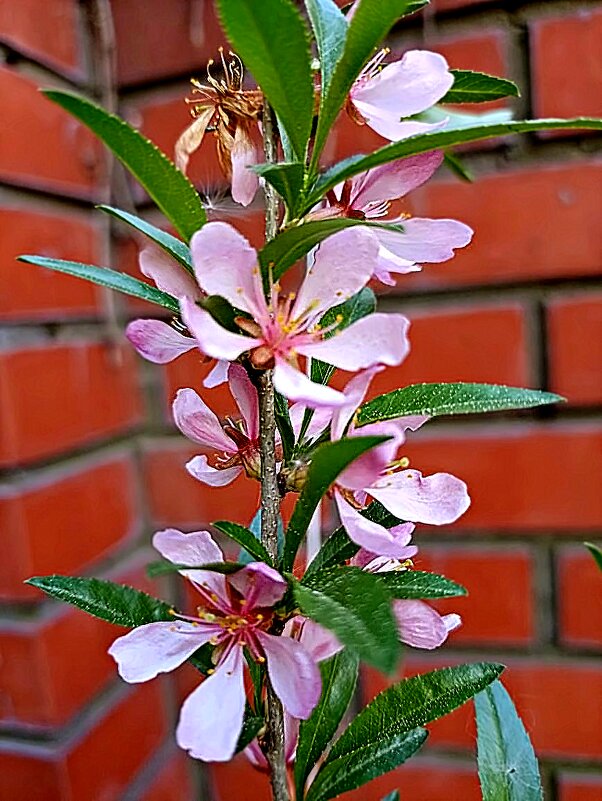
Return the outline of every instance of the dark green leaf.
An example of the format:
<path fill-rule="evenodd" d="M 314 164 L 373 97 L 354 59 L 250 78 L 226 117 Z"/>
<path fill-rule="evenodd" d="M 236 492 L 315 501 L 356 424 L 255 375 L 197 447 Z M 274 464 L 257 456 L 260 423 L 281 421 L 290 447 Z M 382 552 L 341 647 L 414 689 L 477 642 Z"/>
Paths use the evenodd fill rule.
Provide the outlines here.
<path fill-rule="evenodd" d="M 235 749 L 235 753 L 238 753 L 248 746 L 255 738 L 264 725 L 264 721 L 263 718 L 253 715 L 252 711 L 247 703 L 247 705 L 241 730 L 237 744 Z"/>
<path fill-rule="evenodd" d="M 217 529 L 231 538 L 247 551 L 249 555 L 257 561 L 263 561 L 272 566 L 272 560 L 264 547 L 252 531 L 245 527 L 230 521 L 218 521 L 211 524 Z"/>
<path fill-rule="evenodd" d="M 296 797 L 302 800 L 305 783 L 311 771 L 323 754 L 336 732 L 353 696 L 357 680 L 359 666 L 357 657 L 345 648 L 327 661 L 320 664 L 322 680 L 322 694 L 319 702 L 308 720 L 301 722 L 295 762 L 295 779 L 297 790 Z"/>
<path fill-rule="evenodd" d="M 294 448 L 295 434 L 291 422 L 287 399 L 279 393 L 275 393 L 275 408 L 276 424 L 281 438 L 284 464 L 288 461 L 292 454 Z"/>
<path fill-rule="evenodd" d="M 528 735 L 515 709 L 510 697 L 500 682 L 496 681 L 474 697 L 477 723 L 477 748 L 478 770 L 482 789 L 483 801 L 542 801 L 543 794 L 537 759 Z"/>
<path fill-rule="evenodd" d="M 189 271 L 193 273 L 193 267 L 191 255 L 189 247 L 179 239 L 164 231 L 158 228 L 137 216 L 120 209 L 105 205 L 100 205 L 98 208 L 129 225 L 146 236 L 150 239 Z"/>
<path fill-rule="evenodd" d="M 201 674 L 205 676 L 210 675 L 210 671 L 215 669 L 215 664 L 212 658 L 214 650 L 214 646 L 209 643 L 206 643 L 199 648 L 194 653 L 188 660 Z"/>
<path fill-rule="evenodd" d="M 552 393 L 497 385 L 462 383 L 411 385 L 391 392 L 369 401 L 358 410 L 357 425 L 361 426 L 370 423 L 412 415 L 426 415 L 431 417 L 445 415 L 484 413 L 529 408 L 564 401 L 562 397 Z"/>
<path fill-rule="evenodd" d="M 179 304 L 176 298 L 144 282 L 123 273 L 118 272 L 108 268 L 76 262 L 48 258 L 32 255 L 23 255 L 18 257 L 19 261 L 40 266 L 81 278 L 101 286 L 105 287 L 139 298 L 167 309 L 173 313 L 179 314 Z"/>
<path fill-rule="evenodd" d="M 492 123 L 450 130 L 437 131 L 418 135 L 385 146 L 368 155 L 355 155 L 335 165 L 323 173 L 306 199 L 305 207 L 298 212 L 303 213 L 311 208 L 331 189 L 343 181 L 369 169 L 404 157 L 472 142 L 485 140 L 511 134 L 527 133 L 545 130 L 584 129 L 602 130 L 602 119 L 583 118 L 567 119 L 549 119 Z"/>
<path fill-rule="evenodd" d="M 359 713 L 335 743 L 310 788 L 306 801 L 325 801 L 343 791 L 355 787 L 397 766 L 400 762 L 388 757 L 391 751 L 395 752 L 392 746 L 409 733 L 457 708 L 500 676 L 503 666 L 489 663 L 474 663 L 441 669 L 404 680 L 383 691 Z M 364 755 L 370 756 L 370 752 L 377 754 L 366 760 L 367 766 L 363 762 Z M 354 782 L 347 784 L 347 777 Z"/>
<path fill-rule="evenodd" d="M 202 227 L 206 221 L 206 215 L 199 196 L 191 182 L 187 178 L 159 148 L 120 118 L 106 111 L 85 98 L 69 92 L 54 90 L 45 90 L 46 96 L 78 119 L 102 140 L 139 182 L 184 239 L 189 241 L 193 233 Z"/>
<path fill-rule="evenodd" d="M 353 17 L 348 26 L 343 52 L 338 59 L 331 76 L 328 89 L 321 94 L 321 98 L 318 122 L 312 158 L 312 169 L 316 167 L 327 138 L 355 80 L 375 49 L 386 35 L 397 20 L 408 11 L 410 0 L 362 0 L 355 10 Z"/>
<path fill-rule="evenodd" d="M 147 565 L 147 575 L 152 578 L 165 574 L 187 570 L 204 570 L 229 575 L 237 572 L 246 565 L 241 562 L 219 562 L 194 565 L 173 563 L 169 561 L 158 560 Z"/>
<path fill-rule="evenodd" d="M 394 571 L 378 573 L 379 578 L 393 597 L 399 599 L 425 599 L 464 596 L 468 594 L 464 587 L 441 575 L 422 571 L 409 570 L 399 571 Z"/>
<path fill-rule="evenodd" d="M 276 189 L 285 202 L 290 212 L 298 206 L 300 196 L 303 190 L 304 178 L 304 165 L 298 161 L 291 163 L 267 164 L 261 164 L 254 167 L 253 171 L 257 173 Z"/>
<path fill-rule="evenodd" d="M 234 308 L 226 298 L 218 295 L 213 295 L 204 297 L 197 301 L 200 306 L 210 313 L 211 316 L 224 328 L 235 333 L 241 334 L 240 329 L 235 321 L 240 312 Z"/>
<path fill-rule="evenodd" d="M 316 508 L 322 497 L 341 472 L 353 461 L 367 451 L 384 441 L 386 437 L 355 437 L 321 445 L 313 453 L 305 485 L 296 504 L 285 535 L 283 559 L 283 570 L 292 569 L 297 551 L 308 528 Z"/>
<path fill-rule="evenodd" d="M 400 652 L 397 625 L 391 609 L 391 596 L 375 575 L 355 567 L 340 567 L 314 578 L 310 587 L 297 582 L 293 582 L 293 596 L 302 613 L 334 632 L 340 642 L 358 655 L 360 659 L 386 673 L 391 673 L 396 667 Z"/>
<path fill-rule="evenodd" d="M 447 168 L 459 178 L 464 181 L 471 183 L 474 181 L 474 176 L 470 169 L 465 164 L 461 158 L 452 150 L 446 150 L 444 154 L 444 163 Z"/>
<path fill-rule="evenodd" d="M 56 575 L 29 578 L 26 583 L 39 588 L 47 594 L 64 602 L 69 603 L 85 611 L 89 614 L 114 624 L 129 627 L 137 627 L 148 623 L 172 619 L 172 609 L 168 604 L 145 593 L 128 586 L 116 584 L 110 581 L 93 578 L 72 577 Z"/>
<path fill-rule="evenodd" d="M 313 119 L 314 94 L 308 31 L 300 14 L 290 0 L 218 0 L 219 16 L 229 39 L 247 67 L 251 72 L 277 114 L 286 132 L 298 161 L 304 161 Z"/>
<path fill-rule="evenodd" d="M 333 0 L 305 0 L 305 4 L 314 32 L 317 45 L 321 71 L 321 82 L 322 92 L 328 91 L 330 81 L 336 65 L 342 55 L 344 50 L 348 24 L 344 15 Z"/>
<path fill-rule="evenodd" d="M 477 103 L 491 101 L 510 96 L 515 97 L 521 96 L 516 84 L 512 81 L 483 73 L 466 70 L 450 70 L 454 77 L 454 83 L 448 92 L 439 102 L 444 103 Z"/>
<path fill-rule="evenodd" d="M 592 555 L 598 567 L 602 570 L 602 549 L 598 546 L 594 544 L 589 542 L 585 542 L 584 544 L 588 549 Z"/>

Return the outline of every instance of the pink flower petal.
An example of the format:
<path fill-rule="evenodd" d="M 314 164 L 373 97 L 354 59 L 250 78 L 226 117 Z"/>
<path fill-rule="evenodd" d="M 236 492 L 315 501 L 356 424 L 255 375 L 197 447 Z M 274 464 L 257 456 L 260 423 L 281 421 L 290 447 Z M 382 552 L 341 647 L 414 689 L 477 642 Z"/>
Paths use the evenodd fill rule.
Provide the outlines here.
<path fill-rule="evenodd" d="M 140 355 L 153 363 L 164 364 L 195 348 L 196 344 L 195 340 L 180 333 L 167 323 L 153 319 L 138 319 L 129 323 L 126 328 L 125 335 Z"/>
<path fill-rule="evenodd" d="M 202 626 L 175 619 L 171 621 L 150 623 L 134 629 L 127 634 L 115 640 L 108 651 L 117 663 L 120 676 L 128 683 L 140 683 L 154 678 L 160 673 L 169 672 L 184 663 L 188 657 L 215 635 L 218 626 Z"/>
<path fill-rule="evenodd" d="M 449 219 L 410 218 L 398 221 L 403 227 L 403 233 L 392 230 L 379 229 L 377 235 L 381 246 L 389 252 L 402 260 L 402 269 L 395 269 L 395 261 L 389 256 L 391 264 L 386 267 L 391 272 L 408 272 L 403 266 L 404 261 L 418 262 L 440 263 L 454 257 L 454 249 L 464 247 L 470 243 L 473 233 L 472 229 L 460 222 Z"/>
<path fill-rule="evenodd" d="M 139 263 L 141 271 L 144 275 L 153 280 L 158 288 L 176 297 L 188 296 L 194 299 L 200 297 L 200 289 L 193 276 L 184 267 L 157 246 L 146 246 L 139 255 Z"/>
<path fill-rule="evenodd" d="M 203 386 L 207 388 L 213 388 L 226 382 L 228 373 L 229 362 L 224 360 L 218 360 L 213 368 L 207 375 L 203 381 Z"/>
<path fill-rule="evenodd" d="M 275 570 L 263 562 L 252 562 L 237 572 L 231 575 L 229 579 L 230 583 L 247 601 L 245 608 L 249 610 L 264 607 L 271 607 L 282 598 L 288 587 L 286 580 Z"/>
<path fill-rule="evenodd" d="M 172 406 L 174 420 L 178 428 L 188 439 L 201 445 L 207 447 L 228 453 L 236 453 L 238 449 L 233 440 L 229 438 L 224 431 L 218 418 L 213 412 L 202 400 L 195 391 L 189 388 L 184 388 L 178 390 Z"/>
<path fill-rule="evenodd" d="M 203 455 L 199 455 L 188 461 L 185 466 L 190 475 L 201 482 L 211 486 L 220 487 L 226 486 L 236 479 L 243 471 L 242 466 L 235 466 L 223 469 L 216 469 L 208 464 L 207 456 Z"/>
<path fill-rule="evenodd" d="M 311 308 L 313 318 L 319 319 L 325 311 L 346 301 L 362 289 L 370 279 L 378 254 L 378 241 L 375 235 L 370 229 L 361 226 L 346 229 L 334 234 L 323 241 L 318 248 L 313 263 L 308 270 L 299 291 L 291 314 L 293 318 L 297 318 Z"/>
<path fill-rule="evenodd" d="M 426 182 L 434 173 L 443 161 L 443 151 L 431 151 L 431 152 L 405 158 L 374 168 L 354 178 L 352 182 L 351 197 L 351 204 L 354 209 L 363 210 L 371 203 L 379 203 L 404 197 L 409 192 Z"/>
<path fill-rule="evenodd" d="M 258 631 L 257 636 L 266 654 L 269 677 L 275 692 L 290 715 L 303 720 L 307 719 L 318 702 L 321 692 L 321 675 L 315 661 L 299 642 L 289 637 L 272 635 Z"/>
<path fill-rule="evenodd" d="M 233 361 L 243 353 L 259 345 L 262 340 L 237 334 L 227 330 L 217 323 L 207 311 L 199 307 L 191 300 L 183 298 L 180 302 L 183 321 L 195 339 L 201 352 L 216 359 Z"/>
<path fill-rule="evenodd" d="M 228 379 L 231 392 L 241 413 L 246 429 L 248 437 L 252 440 L 258 439 L 259 433 L 259 419 L 258 398 L 257 391 L 250 380 L 246 370 L 240 364 L 230 364 L 228 372 Z"/>
<path fill-rule="evenodd" d="M 462 623 L 458 615 L 444 616 L 454 619 L 448 621 L 424 601 L 418 600 L 394 600 L 393 609 L 397 622 L 400 640 L 413 647 L 432 650 L 442 645 L 447 638 L 449 632 Z"/>
<path fill-rule="evenodd" d="M 381 479 L 370 488 L 369 493 L 379 501 L 394 515 L 403 520 L 436 525 L 449 524 L 458 519 L 469 507 L 470 500 L 465 483 L 452 475 L 445 473 L 438 473 L 425 477 L 417 470 L 404 470 Z"/>
<path fill-rule="evenodd" d="M 207 531 L 201 531 L 191 532 L 186 534 L 175 529 L 166 529 L 155 534 L 152 541 L 153 547 L 166 559 L 175 564 L 197 566 L 205 564 L 220 563 L 224 561 L 222 551 Z M 189 570 L 180 570 L 180 574 L 216 594 L 220 600 L 223 608 L 229 608 L 229 603 L 225 577 L 221 574 L 213 571 Z"/>
<path fill-rule="evenodd" d="M 302 372 L 284 360 L 277 358 L 273 376 L 276 390 L 290 400 L 302 402 L 312 408 L 328 407 L 333 408 L 345 404 L 345 396 L 340 392 L 330 387 L 314 383 Z"/>
<path fill-rule="evenodd" d="M 333 412 L 331 436 L 331 440 L 337 440 L 341 438 L 347 425 L 355 413 L 358 407 L 362 404 L 373 377 L 385 368 L 380 365 L 376 365 L 360 373 L 349 380 L 343 390 L 347 403 L 342 407 Z"/>
<path fill-rule="evenodd" d="M 355 460 L 338 476 L 337 483 L 341 486 L 354 490 L 368 489 L 373 483 L 377 481 L 383 472 L 396 458 L 398 449 L 405 439 L 402 428 L 394 420 L 367 425 L 353 431 L 352 436 L 385 436 L 390 438 L 365 453 Z"/>
<path fill-rule="evenodd" d="M 373 554 L 401 559 L 407 558 L 407 540 L 405 536 L 398 536 L 381 525 L 368 520 L 349 504 L 338 491 L 335 491 L 335 498 L 341 522 L 351 540 Z"/>
<path fill-rule="evenodd" d="M 188 696 L 182 707 L 176 733 L 176 739 L 179 746 L 189 752 L 191 757 L 207 761 L 229 761 L 234 754 L 242 725 L 245 706 L 245 694 L 243 678 L 244 661 L 241 648 L 236 645 L 218 665 L 214 674 L 204 679 L 201 685 Z"/>
<path fill-rule="evenodd" d="M 407 333 L 409 326 L 408 318 L 400 314 L 375 313 L 364 317 L 334 336 L 316 343 L 299 347 L 297 351 L 303 355 L 317 358 L 344 370 L 355 372 L 379 364 L 394 366 L 400 364 L 408 354 L 410 348 Z"/>
<path fill-rule="evenodd" d="M 330 658 L 340 651 L 344 647 L 333 633 L 311 619 L 303 619 L 299 641 L 309 653 L 315 662 L 319 662 L 324 661 Z"/>
<path fill-rule="evenodd" d="M 238 125 L 235 131 L 233 147 L 231 153 L 232 177 L 231 193 L 234 201 L 244 206 L 248 206 L 253 201 L 259 185 L 258 175 L 248 168 L 259 162 L 258 152 L 248 132 L 244 126 Z"/>
<path fill-rule="evenodd" d="M 263 292 L 263 288 L 255 249 L 251 247 L 247 239 L 230 224 L 216 221 L 205 224 L 191 239 L 191 249 L 197 280 L 204 291 L 209 295 L 218 295 L 227 299 L 234 307 L 250 313 L 259 322 L 268 314 Z"/>
<path fill-rule="evenodd" d="M 313 410 L 312 417 L 305 434 L 305 439 L 310 441 L 317 438 L 327 428 L 331 421 L 333 413 L 332 409 L 327 406 L 322 408 Z M 299 436 L 305 413 L 308 408 L 305 404 L 298 402 L 289 408 L 289 413 L 292 427 L 296 438 Z"/>

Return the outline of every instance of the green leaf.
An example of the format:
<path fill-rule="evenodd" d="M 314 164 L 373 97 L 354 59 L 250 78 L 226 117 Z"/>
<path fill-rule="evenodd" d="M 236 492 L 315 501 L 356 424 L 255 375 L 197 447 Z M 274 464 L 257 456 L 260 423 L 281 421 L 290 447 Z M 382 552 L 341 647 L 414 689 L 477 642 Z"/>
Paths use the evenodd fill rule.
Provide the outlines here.
<path fill-rule="evenodd" d="M 333 0 L 305 0 L 305 4 L 314 32 L 317 45 L 321 71 L 321 80 L 322 92 L 328 91 L 332 75 L 336 65 L 342 55 L 344 50 L 348 24 L 344 15 Z"/>
<path fill-rule="evenodd" d="M 381 801 L 400 801 L 400 797 L 398 789 L 386 795 Z"/>
<path fill-rule="evenodd" d="M 44 94 L 79 120 L 104 142 L 144 188 L 148 194 L 185 240 L 189 241 L 193 233 L 202 227 L 206 221 L 206 214 L 198 194 L 190 181 L 159 148 L 126 122 L 83 97 L 67 92 L 56 90 L 45 90 Z"/>
<path fill-rule="evenodd" d="M 168 604 L 145 593 L 128 586 L 116 584 L 110 581 L 93 578 L 72 577 L 57 575 L 31 577 L 25 583 L 35 586 L 54 598 L 73 605 L 94 616 L 114 624 L 129 627 L 137 627 L 148 623 L 172 619 L 172 609 Z"/>
<path fill-rule="evenodd" d="M 269 163 L 257 165 L 251 169 L 274 187 L 285 202 L 288 209 L 291 213 L 297 206 L 303 189 L 304 179 L 304 165 L 300 162 L 270 164 Z"/>
<path fill-rule="evenodd" d="M 474 663 L 436 670 L 422 675 L 403 680 L 382 692 L 358 714 L 334 745 L 311 786 L 306 801 L 325 801 L 341 792 L 358 786 L 369 780 L 390 770 L 398 765 L 394 744 L 403 742 L 403 737 L 416 731 L 416 726 L 422 726 L 450 712 L 486 687 L 500 675 L 504 666 L 487 663 Z M 371 752 L 375 755 L 367 759 Z"/>
<path fill-rule="evenodd" d="M 483 801 L 543 801 L 543 794 L 537 759 L 528 735 L 510 697 L 500 682 L 495 681 L 474 698 L 477 723 L 477 750 L 478 770 L 482 791 Z"/>
<path fill-rule="evenodd" d="M 238 753 L 248 746 L 257 735 L 264 725 L 264 721 L 262 717 L 254 715 L 248 704 L 247 704 L 241 730 L 234 753 Z"/>
<path fill-rule="evenodd" d="M 196 303 L 211 314 L 211 316 L 224 328 L 235 333 L 240 334 L 240 329 L 235 321 L 237 316 L 239 316 L 239 311 L 235 309 L 226 298 L 218 295 L 212 295 L 200 298 Z M 241 316 L 245 316 L 241 312 Z"/>
<path fill-rule="evenodd" d="M 308 31 L 300 14 L 290 0 L 218 0 L 217 4 L 221 21 L 231 42 L 247 67 L 252 73 L 284 127 L 298 161 L 304 161 L 313 119 L 314 94 Z"/>
<path fill-rule="evenodd" d="M 362 426 L 370 423 L 412 415 L 426 415 L 430 417 L 445 415 L 485 413 L 530 408 L 563 401 L 562 397 L 552 393 L 498 385 L 463 383 L 437 383 L 411 385 L 385 394 L 365 403 L 357 412 L 357 425 Z"/>
<path fill-rule="evenodd" d="M 338 568 L 313 579 L 310 587 L 294 581 L 292 589 L 294 598 L 302 613 L 319 623 L 334 633 L 341 643 L 357 654 L 360 659 L 386 673 L 391 673 L 396 667 L 400 653 L 400 647 L 396 622 L 392 612 L 390 595 L 375 575 L 355 567 Z"/>
<path fill-rule="evenodd" d="M 450 70 L 455 79 L 453 85 L 439 103 L 477 103 L 495 100 L 510 96 L 519 97 L 520 93 L 517 85 L 511 81 L 484 73 L 467 70 Z"/>
<path fill-rule="evenodd" d="M 269 566 L 273 564 L 269 554 L 261 543 L 256 537 L 252 531 L 241 525 L 228 521 L 218 521 L 211 524 L 217 529 L 228 536 L 245 549 L 254 560 L 266 562 Z"/>
<path fill-rule="evenodd" d="M 177 238 L 137 216 L 117 208 L 101 204 L 98 208 L 129 225 L 146 236 L 189 271 L 193 273 L 193 265 L 189 247 L 183 242 Z"/>
<path fill-rule="evenodd" d="M 393 597 L 399 599 L 426 599 L 455 597 L 468 595 L 467 590 L 462 586 L 444 576 L 423 571 L 406 570 L 385 572 L 376 574 Z"/>
<path fill-rule="evenodd" d="M 179 304 L 176 298 L 144 282 L 123 273 L 118 272 L 108 268 L 76 262 L 54 259 L 32 255 L 20 255 L 17 260 L 26 263 L 40 266 L 87 280 L 98 285 L 105 287 L 139 298 L 167 309 L 173 313 L 179 314 Z"/>
<path fill-rule="evenodd" d="M 284 571 L 292 569 L 298 548 L 308 528 L 315 510 L 323 495 L 341 472 L 353 461 L 364 453 L 387 439 L 385 437 L 356 437 L 323 444 L 314 451 L 304 487 L 296 504 L 286 531 L 282 566 Z"/>
<path fill-rule="evenodd" d="M 589 542 L 585 542 L 584 544 L 588 549 L 592 555 L 598 566 L 602 571 L 602 549 L 598 546 L 593 543 Z"/>
<path fill-rule="evenodd" d="M 444 163 L 452 173 L 462 180 L 470 183 L 474 182 L 474 175 L 461 158 L 452 150 L 446 150 L 444 153 Z"/>
<path fill-rule="evenodd" d="M 341 182 L 369 169 L 404 157 L 471 142 L 480 141 L 507 135 L 557 129 L 585 129 L 602 130 L 602 119 L 583 118 L 568 119 L 548 119 L 492 123 L 450 130 L 436 131 L 417 135 L 385 146 L 368 155 L 355 155 L 335 165 L 323 173 L 306 199 L 304 208 L 299 210 L 300 214 L 310 209 L 331 189 Z"/>
<path fill-rule="evenodd" d="M 410 0 L 363 0 L 357 7 L 348 27 L 343 50 L 333 70 L 327 91 L 322 92 L 317 128 L 312 157 L 312 169 L 315 169 L 328 136 L 355 80 L 375 49 L 396 21 L 408 11 Z"/>
<path fill-rule="evenodd" d="M 225 575 L 230 575 L 237 572 L 243 568 L 245 564 L 241 562 L 217 562 L 194 565 L 179 563 L 175 563 L 165 560 L 158 560 L 147 565 L 147 574 L 150 578 L 154 578 L 158 576 L 184 570 L 204 570 L 214 572 Z"/>
<path fill-rule="evenodd" d="M 292 426 L 287 399 L 277 391 L 275 394 L 275 413 L 276 423 L 281 439 L 283 454 L 283 461 L 286 465 L 293 452 L 295 441 L 295 433 Z"/>
<path fill-rule="evenodd" d="M 359 664 L 356 656 L 345 648 L 327 661 L 320 664 L 322 683 L 322 693 L 319 702 L 308 720 L 301 722 L 295 761 L 295 780 L 297 789 L 296 797 L 302 799 L 306 781 L 311 771 L 323 754 L 336 732 L 353 696 L 357 680 Z"/>

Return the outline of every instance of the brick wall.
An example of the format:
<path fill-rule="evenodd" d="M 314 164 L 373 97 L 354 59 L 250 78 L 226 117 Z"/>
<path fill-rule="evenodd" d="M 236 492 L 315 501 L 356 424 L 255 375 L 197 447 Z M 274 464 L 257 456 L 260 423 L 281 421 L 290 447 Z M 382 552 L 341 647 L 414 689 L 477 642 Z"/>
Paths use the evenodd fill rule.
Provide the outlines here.
<path fill-rule="evenodd" d="M 192 354 L 164 369 L 141 363 L 119 337 L 122 320 L 144 308 L 62 275 L 14 263 L 14 254 L 27 251 L 136 269 L 136 246 L 123 229 L 111 226 L 92 207 L 109 192 L 105 154 L 85 131 L 37 92 L 39 84 L 99 93 L 98 49 L 85 2 L 25 0 L 0 5 L 0 92 L 4 123 L 0 128 L 0 526 L 5 554 L 0 569 L 0 801 L 223 801 L 265 798 L 265 780 L 241 759 L 202 775 L 173 747 L 174 702 L 194 678 L 189 674 L 133 688 L 118 681 L 106 649 L 116 630 L 83 614 L 44 600 L 21 581 L 40 572 L 96 573 L 143 586 L 149 533 L 164 523 L 191 528 L 223 515 L 224 504 L 237 504 L 233 515 L 243 522 L 253 513 L 257 490 L 249 483 L 210 493 L 181 470 L 190 449 L 169 425 L 168 403 L 178 385 L 200 385 L 199 360 Z M 451 262 L 405 278 L 382 300 L 385 308 L 402 308 L 413 320 L 413 352 L 406 364 L 381 376 L 380 391 L 414 381 L 457 380 L 500 382 L 549 389 L 568 395 L 570 403 L 558 410 L 433 423 L 413 439 L 409 455 L 421 468 L 450 470 L 468 480 L 474 504 L 468 514 L 449 530 L 421 530 L 419 566 L 439 570 L 469 586 L 471 596 L 454 604 L 465 624 L 441 653 L 407 653 L 405 672 L 480 657 L 508 663 L 507 682 L 540 753 L 549 801 L 602 800 L 602 699 L 600 578 L 580 542 L 601 536 L 602 508 L 599 474 L 602 466 L 601 377 L 602 242 L 600 234 L 602 158 L 596 136 L 564 134 L 502 140 L 465 153 L 478 182 L 464 185 L 444 174 L 412 197 L 412 211 L 464 220 L 476 229 L 475 243 Z M 517 115 L 602 114 L 602 2 L 437 0 L 425 18 L 405 26 L 391 42 L 394 51 L 423 44 L 443 52 L 458 67 L 491 71 L 517 80 L 524 92 L 515 105 Z M 120 112 L 168 151 L 188 118 L 182 100 L 190 74 L 199 72 L 222 38 L 209 0 L 112 0 Z M 412 801 L 478 800 L 471 710 L 469 706 L 433 726 L 430 745 L 418 759 L 351 799 L 377 798 L 396 786 Z M 193 163 L 193 175 L 230 220 L 260 242 L 260 207 L 241 215 L 226 199 L 211 148 Z M 341 124 L 330 143 L 330 155 L 344 155 L 379 144 L 369 132 Z M 116 175 L 113 198 L 118 205 L 145 204 L 143 195 Z M 382 677 L 366 672 L 361 689 L 367 699 L 382 686 Z M 223 390 L 213 390 L 211 400 L 224 401 Z"/>

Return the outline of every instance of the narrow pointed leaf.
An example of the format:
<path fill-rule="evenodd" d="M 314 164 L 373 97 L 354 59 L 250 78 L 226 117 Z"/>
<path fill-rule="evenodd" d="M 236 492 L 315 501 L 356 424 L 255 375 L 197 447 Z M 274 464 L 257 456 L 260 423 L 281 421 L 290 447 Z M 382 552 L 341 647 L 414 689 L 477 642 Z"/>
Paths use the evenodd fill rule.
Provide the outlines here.
<path fill-rule="evenodd" d="M 221 21 L 233 46 L 265 94 L 284 128 L 297 159 L 303 161 L 312 126 L 314 99 L 314 94 L 308 31 L 299 12 L 290 0 L 218 0 L 217 4 Z"/>
<path fill-rule="evenodd" d="M 319 583 L 316 579 L 308 586 L 295 581 L 293 585 L 293 596 L 302 613 L 319 623 L 334 633 L 341 643 L 357 654 L 360 659 L 386 673 L 391 673 L 396 667 L 400 652 L 397 627 L 391 608 L 391 596 L 375 575 L 354 567 L 336 568 L 328 574 L 321 574 Z"/>
<path fill-rule="evenodd" d="M 507 691 L 499 681 L 495 682 L 474 697 L 477 723 L 477 756 L 479 777 L 484 801 L 543 801 L 543 794 L 537 759 L 528 735 Z"/>
<path fill-rule="evenodd" d="M 295 781 L 297 789 L 296 797 L 302 800 L 304 787 L 310 772 L 322 756 L 333 737 L 349 705 L 356 687 L 359 663 L 357 657 L 346 648 L 320 665 L 322 680 L 322 694 L 319 702 L 308 720 L 301 722 L 295 761 Z"/>
<path fill-rule="evenodd" d="M 454 83 L 448 92 L 439 102 L 444 103 L 476 103 L 485 102 L 511 96 L 518 97 L 520 93 L 517 85 L 512 81 L 484 73 L 467 70 L 450 70 L 454 78 Z"/>
<path fill-rule="evenodd" d="M 386 795 L 381 801 L 400 801 L 400 797 L 398 789 Z"/>
<path fill-rule="evenodd" d="M 445 415 L 485 413 L 530 408 L 560 402 L 564 400 L 561 396 L 548 392 L 497 385 L 462 383 L 435 383 L 411 385 L 380 396 L 364 404 L 358 411 L 357 424 L 361 426 L 370 423 L 412 415 L 425 415 L 431 417 Z"/>
<path fill-rule="evenodd" d="M 395 599 L 431 599 L 464 596 L 468 594 L 466 588 L 444 576 L 423 571 L 409 570 L 405 571 L 391 571 L 377 574 L 380 580 Z"/>
<path fill-rule="evenodd" d="M 361 781 L 348 785 L 349 779 L 361 770 L 362 760 L 370 749 L 380 749 L 386 753 L 387 743 L 394 743 L 416 729 L 450 712 L 484 689 L 499 676 L 503 669 L 502 665 L 487 663 L 475 663 L 440 669 L 404 680 L 383 691 L 357 715 L 333 746 L 310 788 L 306 801 L 325 801 L 341 792 L 358 786 L 368 780 L 389 771 L 401 763 L 381 757 L 374 760 L 368 778 L 358 777 Z"/>
<path fill-rule="evenodd" d="M 93 578 L 72 577 L 57 575 L 31 577 L 26 583 L 38 588 L 54 598 L 73 605 L 94 616 L 114 624 L 129 627 L 137 627 L 148 623 L 172 619 L 171 608 L 168 604 L 145 593 L 128 586 L 116 584 L 110 581 Z"/>
<path fill-rule="evenodd" d="M 182 570 L 203 570 L 228 575 L 234 574 L 243 568 L 245 564 L 241 562 L 216 562 L 193 565 L 179 563 L 175 563 L 165 560 L 158 560 L 147 565 L 147 575 L 152 578 L 162 575 L 181 571 Z"/>
<path fill-rule="evenodd" d="M 304 177 L 304 165 L 300 162 L 293 162 L 291 163 L 267 164 L 261 164 L 254 167 L 252 170 L 265 179 L 269 184 L 273 186 L 284 201 L 290 212 L 294 210 L 298 204 L 301 193 L 303 189 Z"/>
<path fill-rule="evenodd" d="M 341 472 L 354 460 L 387 438 L 373 436 L 371 437 L 355 437 L 321 445 L 313 453 L 305 485 L 296 504 L 286 531 L 282 564 L 284 570 L 292 569 L 297 551 L 308 528 L 314 512 L 322 497 Z"/>
<path fill-rule="evenodd" d="M 257 735 L 264 725 L 265 722 L 263 718 L 253 714 L 248 704 L 247 705 L 241 730 L 234 753 L 238 753 L 248 746 Z"/>
<path fill-rule="evenodd" d="M 103 267 L 75 262 L 30 255 L 23 255 L 18 257 L 19 261 L 40 266 L 87 280 L 98 285 L 112 289 L 141 299 L 160 306 L 174 313 L 179 314 L 179 304 L 176 298 L 144 282 L 125 274 Z"/>
<path fill-rule="evenodd" d="M 44 94 L 79 120 L 104 142 L 138 181 L 184 239 L 188 241 L 194 232 L 203 226 L 206 221 L 206 215 L 199 196 L 192 184 L 167 156 L 149 140 L 123 120 L 91 102 L 87 99 L 73 93 L 55 90 L 46 90 Z"/>
<path fill-rule="evenodd" d="M 272 560 L 262 544 L 248 528 L 229 521 L 218 521 L 213 523 L 214 527 L 231 538 L 247 551 L 249 555 L 258 561 L 263 561 L 272 566 Z"/>
<path fill-rule="evenodd" d="M 190 272 L 193 272 L 193 267 L 190 249 L 184 242 L 159 228 L 149 223 L 145 220 L 133 214 L 117 208 L 101 204 L 98 208 L 119 220 L 129 225 L 147 237 L 172 257 Z"/>
<path fill-rule="evenodd" d="M 317 45 L 321 71 L 321 80 L 322 92 L 328 91 L 333 73 L 337 63 L 340 59 L 344 50 L 348 24 L 344 15 L 333 0 L 305 0 L 305 4 L 314 32 Z"/>
<path fill-rule="evenodd" d="M 593 543 L 585 542 L 584 544 L 588 549 L 592 555 L 598 567 L 602 570 L 602 549 L 598 546 Z"/>

